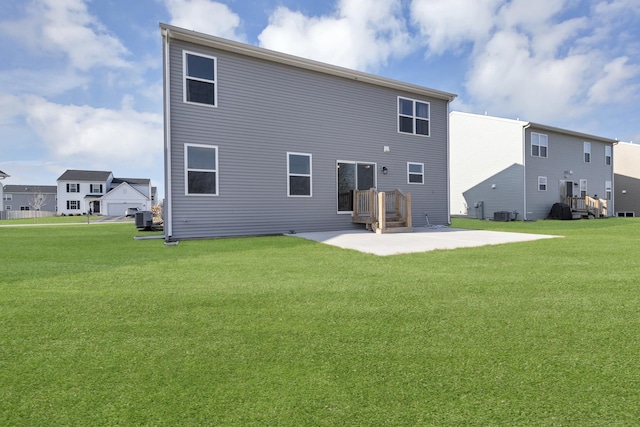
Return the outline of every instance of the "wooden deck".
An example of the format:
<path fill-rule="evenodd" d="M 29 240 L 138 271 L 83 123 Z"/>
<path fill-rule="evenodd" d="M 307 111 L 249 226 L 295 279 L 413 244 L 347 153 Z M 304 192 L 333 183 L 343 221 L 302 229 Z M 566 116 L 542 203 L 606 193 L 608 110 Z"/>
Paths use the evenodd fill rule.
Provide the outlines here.
<path fill-rule="evenodd" d="M 400 190 L 395 190 L 388 192 L 379 192 L 372 188 L 368 190 L 354 190 L 354 204 L 352 218 L 353 223 L 365 223 L 368 229 L 377 233 L 402 232 L 412 232 L 411 205 L 411 195 Z"/>
<path fill-rule="evenodd" d="M 573 214 L 585 218 L 595 218 L 608 217 L 608 201 L 604 199 L 594 198 L 588 196 L 583 197 L 566 197 L 566 204 L 570 207 Z"/>

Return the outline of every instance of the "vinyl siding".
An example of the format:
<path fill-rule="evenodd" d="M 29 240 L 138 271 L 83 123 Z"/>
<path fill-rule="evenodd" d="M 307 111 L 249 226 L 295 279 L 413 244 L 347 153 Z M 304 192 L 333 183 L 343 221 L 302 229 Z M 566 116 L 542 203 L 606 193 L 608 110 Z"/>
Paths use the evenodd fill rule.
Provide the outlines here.
<path fill-rule="evenodd" d="M 600 198 L 604 198 L 605 180 L 613 181 L 613 167 L 605 165 L 605 145 L 612 145 L 594 140 L 536 128 L 532 126 L 526 130 L 526 147 L 527 215 L 528 219 L 543 219 L 547 217 L 553 204 L 557 202 L 563 202 L 560 192 L 560 180 L 569 180 L 578 182 L 582 179 L 586 179 L 588 184 L 587 192 L 590 197 L 596 195 Z M 546 134 L 548 138 L 548 158 L 531 157 L 531 132 Z M 591 163 L 584 163 L 583 156 L 583 142 L 591 142 Z M 548 191 L 538 191 L 537 176 L 546 176 L 548 183 Z M 613 200 L 609 202 L 610 215 L 613 211 Z M 573 173 L 564 173 L 569 170 Z"/>
<path fill-rule="evenodd" d="M 613 158 L 615 176 L 614 181 L 614 186 L 615 204 L 616 212 L 634 212 L 634 216 L 640 216 L 640 144 L 620 143 L 614 146 L 613 152 L 614 160 Z"/>
<path fill-rule="evenodd" d="M 224 51 L 215 50 L 176 40 L 170 40 L 170 55 L 171 173 L 172 239 L 285 233 L 293 229 L 298 232 L 347 229 L 354 227 L 349 214 L 337 214 L 336 161 L 344 160 L 376 163 L 378 189 L 382 191 L 400 188 L 413 194 L 414 226 L 424 225 L 426 211 L 432 224 L 445 224 L 447 220 L 447 102 L 338 77 Z M 214 108 L 183 103 L 182 54 L 184 50 L 217 57 L 218 106 Z M 186 143 L 218 146 L 219 196 L 185 196 L 184 147 Z M 431 137 L 398 134 L 397 129 L 397 96 L 431 102 Z M 312 197 L 287 197 L 287 152 L 309 153 L 313 156 Z M 406 165 L 408 161 L 425 163 L 425 186 L 406 184 Z M 380 172 L 382 165 L 390 170 L 386 176 Z M 390 146 L 390 153 L 383 153 L 383 146 Z"/>
<path fill-rule="evenodd" d="M 527 122 L 459 112 L 452 112 L 450 116 L 451 148 L 451 214 L 476 218 L 492 218 L 495 211 L 517 211 L 521 214 L 524 207 L 524 174 L 522 150 L 522 129 Z M 517 217 L 522 220 L 522 215 Z M 473 206 L 479 204 L 478 208 Z"/>

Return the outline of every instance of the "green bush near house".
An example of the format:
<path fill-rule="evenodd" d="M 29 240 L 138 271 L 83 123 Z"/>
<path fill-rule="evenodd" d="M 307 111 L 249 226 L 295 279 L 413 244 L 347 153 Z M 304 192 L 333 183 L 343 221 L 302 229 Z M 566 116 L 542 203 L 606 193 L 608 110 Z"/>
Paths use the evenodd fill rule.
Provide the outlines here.
<path fill-rule="evenodd" d="M 504 223 L 454 219 L 454 227 L 563 235 L 558 239 L 384 257 L 345 250 L 289 236 L 188 241 L 166 247 L 161 240 L 133 240 L 138 233 L 132 223 L 0 228 L 2 257 L 0 270 L 0 426 L 68 425 L 301 426 L 387 425 L 392 426 L 550 426 L 634 426 L 640 418 L 640 279 L 640 221 L 632 218 L 611 218 L 603 220 L 515 222 Z"/>

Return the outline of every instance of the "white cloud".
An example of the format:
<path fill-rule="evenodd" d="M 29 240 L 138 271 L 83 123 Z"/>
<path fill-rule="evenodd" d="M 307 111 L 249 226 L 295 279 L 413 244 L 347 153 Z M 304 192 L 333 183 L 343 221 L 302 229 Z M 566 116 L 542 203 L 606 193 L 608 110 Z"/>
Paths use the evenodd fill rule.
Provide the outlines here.
<path fill-rule="evenodd" d="M 363 70 L 374 69 L 385 64 L 390 57 L 402 57 L 414 49 L 402 12 L 401 2 L 397 0 L 340 0 L 335 13 L 330 16 L 308 17 L 301 13 L 293 11 L 283 6 L 278 7 L 270 16 L 269 24 L 258 37 L 261 46 L 270 49 L 350 68 Z"/>
<path fill-rule="evenodd" d="M 456 49 L 466 42 L 479 41 L 487 37 L 494 25 L 494 14 L 501 0 L 412 0 L 410 8 L 413 23 L 417 25 L 421 34 L 426 38 L 430 53 L 439 54 L 449 49 Z"/>
<path fill-rule="evenodd" d="M 236 14 L 226 5 L 222 3 L 208 0 L 165 0 L 165 5 L 171 16 L 170 24 L 187 29 L 238 41 L 245 41 L 245 36 L 238 32 L 241 22 L 240 17 Z"/>
<path fill-rule="evenodd" d="M 487 110 L 491 114 L 546 122 L 560 125 L 584 116 L 596 108 L 616 102 L 615 95 L 624 88 L 627 94 L 638 94 L 638 87 L 628 85 L 640 72 L 629 55 L 620 55 L 620 41 L 625 31 L 616 23 L 624 21 L 627 15 L 640 13 L 639 3 L 634 0 L 602 1 L 590 9 L 579 3 L 569 0 L 541 0 L 534 2 L 527 0 L 413 0 L 411 6 L 412 19 L 426 40 L 429 55 L 437 55 L 448 51 L 459 52 L 459 48 L 466 44 L 472 47 L 465 84 L 467 98 L 462 105 L 482 112 Z M 637 51 L 637 41 L 623 44 L 622 50 Z"/>
<path fill-rule="evenodd" d="M 123 98 L 122 108 L 118 110 L 95 108 L 88 106 L 62 105 L 50 102 L 38 97 L 28 97 L 25 101 L 24 108 L 27 122 L 44 143 L 55 160 L 72 160 L 77 164 L 88 164 L 96 168 L 111 168 L 118 164 L 120 169 L 127 166 L 150 167 L 161 158 L 163 150 L 163 120 L 161 115 L 134 111 L 131 107 L 132 98 L 128 97 Z"/>
<path fill-rule="evenodd" d="M 86 5 L 82 0 L 34 0 L 27 8 L 27 18 L 13 22 L 4 22 L 0 23 L 0 29 L 8 33 L 18 40 L 26 43 L 33 49 L 56 55 L 63 55 L 68 58 L 74 68 L 85 71 L 95 67 L 107 67 L 120 68 L 129 66 L 128 62 L 124 59 L 129 52 L 119 40 L 108 32 L 100 22 L 88 12 Z"/>

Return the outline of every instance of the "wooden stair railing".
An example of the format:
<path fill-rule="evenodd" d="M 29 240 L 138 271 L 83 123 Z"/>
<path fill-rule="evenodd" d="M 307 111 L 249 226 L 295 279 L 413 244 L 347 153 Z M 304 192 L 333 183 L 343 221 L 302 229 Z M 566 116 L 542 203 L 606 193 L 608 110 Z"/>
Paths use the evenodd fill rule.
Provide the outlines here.
<path fill-rule="evenodd" d="M 566 203 L 570 208 L 572 212 L 586 217 L 593 216 L 594 218 L 607 217 L 608 215 L 608 204 L 607 200 L 587 196 L 583 197 L 566 197 Z"/>
<path fill-rule="evenodd" d="M 400 190 L 395 190 L 388 192 L 379 192 L 372 188 L 368 190 L 354 190 L 352 222 L 357 223 L 365 223 L 368 229 L 377 233 L 408 231 L 412 231 L 411 206 L 411 195 Z"/>

